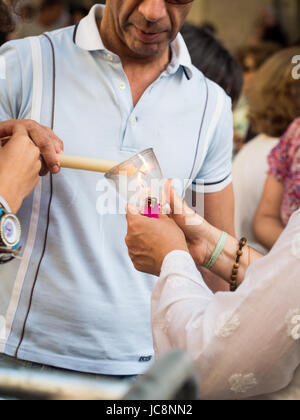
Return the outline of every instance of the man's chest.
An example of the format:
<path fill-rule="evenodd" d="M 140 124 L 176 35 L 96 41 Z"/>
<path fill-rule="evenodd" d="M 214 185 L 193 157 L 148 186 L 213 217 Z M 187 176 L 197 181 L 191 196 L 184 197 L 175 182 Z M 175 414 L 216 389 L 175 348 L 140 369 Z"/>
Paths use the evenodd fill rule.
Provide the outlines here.
<path fill-rule="evenodd" d="M 135 107 L 132 101 L 132 95 L 128 80 L 120 74 L 108 77 L 107 73 L 94 71 L 89 78 L 81 79 L 62 75 L 57 77 L 55 131 L 64 140 L 66 153 L 77 155 L 101 158 L 118 161 L 126 159 L 136 153 L 149 147 L 153 147 L 162 167 L 165 176 L 185 179 L 189 177 L 195 156 L 202 115 L 201 107 L 196 112 L 194 97 L 187 101 L 182 97 L 169 80 L 163 80 L 159 83 L 155 83 L 146 90 Z M 64 93 L 70 92 L 70 97 Z"/>

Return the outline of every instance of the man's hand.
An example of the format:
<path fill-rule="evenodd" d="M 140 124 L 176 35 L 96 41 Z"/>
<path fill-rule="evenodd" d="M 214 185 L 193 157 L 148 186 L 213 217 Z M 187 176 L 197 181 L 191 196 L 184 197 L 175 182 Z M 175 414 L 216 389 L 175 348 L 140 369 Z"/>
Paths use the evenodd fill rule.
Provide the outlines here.
<path fill-rule="evenodd" d="M 175 250 L 183 250 L 189 252 L 183 232 L 169 216 L 161 215 L 159 219 L 153 219 L 140 215 L 135 207 L 128 205 L 127 213 L 128 229 L 128 233 L 126 239 L 126 243 L 129 250 L 129 255 L 133 262 L 135 268 L 139 271 L 158 276 L 160 275 L 162 265 L 165 258 L 169 253 Z"/>
<path fill-rule="evenodd" d="M 30 194 L 39 181 L 39 176 L 42 166 L 39 149 L 34 144 L 28 136 L 27 131 L 23 125 L 15 125 L 13 129 L 10 133 L 11 137 L 4 147 L 0 148 L 0 194 L 8 203 L 13 213 L 16 214 L 20 207 L 25 197 Z M 2 125 L 0 124 L 0 132 Z"/>
<path fill-rule="evenodd" d="M 14 133 L 17 126 L 22 126 L 26 133 L 27 137 L 31 139 L 33 143 L 37 146 L 43 159 L 43 163 L 40 175 L 42 176 L 46 175 L 49 171 L 53 174 L 57 174 L 60 170 L 60 166 L 57 154 L 63 153 L 63 143 L 54 133 L 50 128 L 42 126 L 39 124 L 31 120 L 11 120 L 0 123 L 0 138 L 11 137 Z"/>

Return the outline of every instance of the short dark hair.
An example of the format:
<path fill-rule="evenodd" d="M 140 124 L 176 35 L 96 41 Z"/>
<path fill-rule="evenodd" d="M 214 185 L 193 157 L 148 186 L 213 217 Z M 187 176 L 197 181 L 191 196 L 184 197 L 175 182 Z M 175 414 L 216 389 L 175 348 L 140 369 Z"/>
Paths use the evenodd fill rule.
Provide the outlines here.
<path fill-rule="evenodd" d="M 12 32 L 14 29 L 14 22 L 9 9 L 8 5 L 2 0 L 0 0 L 0 31 L 5 33 Z"/>
<path fill-rule="evenodd" d="M 181 33 L 183 36 L 189 50 L 193 64 L 197 68 L 202 71 L 205 76 L 221 86 L 232 99 L 233 106 L 237 104 L 241 94 L 243 86 L 243 73 L 241 68 L 236 60 L 220 41 L 210 32 L 203 28 L 188 24 L 183 26 Z"/>

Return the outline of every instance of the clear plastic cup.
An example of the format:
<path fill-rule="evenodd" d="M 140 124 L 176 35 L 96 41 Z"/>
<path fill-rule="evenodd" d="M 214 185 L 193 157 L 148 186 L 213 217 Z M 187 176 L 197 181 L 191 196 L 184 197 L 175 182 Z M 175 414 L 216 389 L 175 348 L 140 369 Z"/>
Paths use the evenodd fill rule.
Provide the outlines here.
<path fill-rule="evenodd" d="M 137 207 L 142 213 L 150 217 L 158 217 L 159 209 L 162 204 L 164 181 L 161 169 L 153 149 L 151 148 L 137 154 L 131 158 L 115 167 L 105 174 L 105 177 L 127 203 L 130 203 Z"/>

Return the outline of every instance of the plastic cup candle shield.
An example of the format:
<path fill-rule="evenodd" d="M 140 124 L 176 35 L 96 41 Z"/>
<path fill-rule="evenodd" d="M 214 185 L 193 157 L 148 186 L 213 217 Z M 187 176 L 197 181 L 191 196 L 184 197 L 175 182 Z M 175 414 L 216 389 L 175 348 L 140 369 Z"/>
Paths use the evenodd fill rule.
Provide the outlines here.
<path fill-rule="evenodd" d="M 162 202 L 163 183 L 164 181 L 160 166 L 152 148 L 137 154 L 128 160 L 113 168 L 105 175 L 106 178 L 109 182 L 116 190 L 125 201 L 134 205 L 147 217 L 158 218 Z"/>

